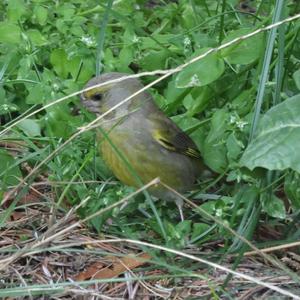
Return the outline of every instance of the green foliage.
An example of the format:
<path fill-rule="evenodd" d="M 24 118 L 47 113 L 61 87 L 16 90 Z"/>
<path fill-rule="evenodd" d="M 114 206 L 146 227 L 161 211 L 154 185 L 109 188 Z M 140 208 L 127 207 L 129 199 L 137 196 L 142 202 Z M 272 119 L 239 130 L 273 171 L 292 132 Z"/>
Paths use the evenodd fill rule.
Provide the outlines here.
<path fill-rule="evenodd" d="M 2 189 L 8 186 L 14 186 L 14 185 L 18 184 L 19 180 L 22 176 L 20 169 L 18 166 L 18 162 L 6 151 L 4 149 L 0 149 L 0 168 L 1 172 L 0 175 L 0 179 L 1 189 Z"/>
<path fill-rule="evenodd" d="M 278 222 L 288 217 L 283 199 L 287 198 L 293 212 L 300 207 L 299 180 L 300 167 L 299 152 L 300 79 L 299 66 L 299 20 L 288 24 L 284 33 L 284 45 L 280 47 L 276 38 L 269 70 L 269 77 L 265 89 L 259 123 L 253 139 L 249 142 L 250 129 L 253 124 L 253 115 L 257 90 L 263 66 L 263 59 L 267 41 L 267 33 L 261 33 L 248 39 L 243 39 L 221 51 L 215 51 L 159 83 L 151 92 L 162 109 L 192 137 L 200 149 L 205 163 L 214 173 L 213 178 L 201 178 L 196 195 L 200 191 L 206 191 L 210 195 L 200 207 L 249 238 L 256 221 L 248 222 L 251 214 L 260 213 L 258 207 L 262 206 L 261 220 Z M 106 12 L 106 4 L 96 0 L 56 1 L 44 0 L 34 1 L 10 0 L 0 2 L 0 118 L 2 129 L 17 118 L 78 90 L 95 74 L 100 25 Z M 270 24 L 274 8 L 272 3 L 254 4 L 256 14 L 240 12 L 237 0 L 225 1 L 224 13 L 219 1 L 155 1 L 132 0 L 128 1 L 114 1 L 105 32 L 104 47 L 99 49 L 103 73 L 112 71 L 132 73 L 174 68 L 183 64 L 213 48 Z M 80 208 L 80 215 L 84 217 L 121 199 L 132 190 L 117 184 L 110 184 L 112 176 L 99 157 L 93 134 L 89 131 L 74 140 L 40 169 L 56 181 L 80 181 L 80 184 L 53 188 L 58 199 L 64 190 L 67 201 L 74 205 L 89 196 L 89 200 Z M 21 176 L 20 165 L 23 160 L 33 167 L 42 161 L 91 118 L 82 110 L 77 96 L 50 107 L 20 122 L 4 137 L 23 141 L 28 147 L 22 158 L 15 158 L 6 151 L 1 151 L 2 171 L 0 176 L 2 193 Z M 154 217 L 153 211 L 143 198 L 136 197 L 122 209 L 117 208 L 93 219 L 91 223 L 95 228 L 112 234 L 163 243 L 163 235 Z M 220 225 L 215 225 L 213 220 L 203 216 L 198 210 L 185 209 L 186 222 L 179 223 L 175 203 L 154 202 L 156 211 L 164 225 L 170 246 L 180 248 L 186 245 L 186 237 L 199 245 L 222 234 L 229 244 L 233 237 Z M 296 1 L 289 0 L 284 3 L 284 14 L 294 15 L 298 8 Z M 269 180 L 265 169 L 280 171 Z M 148 83 L 155 77 L 142 77 L 143 83 Z M 84 183 L 90 180 L 101 180 L 101 183 Z"/>
<path fill-rule="evenodd" d="M 300 132 L 300 95 L 296 95 L 273 107 L 263 115 L 258 126 L 256 135 L 246 149 L 241 159 L 241 165 L 245 166 L 251 169 L 258 167 L 263 167 L 270 170 L 285 170 L 290 168 L 300 173 L 300 162 L 299 158 L 300 148 L 300 142 L 299 138 Z"/>
<path fill-rule="evenodd" d="M 37 121 L 35 120 L 27 119 L 23 119 L 25 120 L 21 120 L 19 124 L 17 125 L 24 133 L 26 135 L 30 137 L 41 136 L 41 132 L 40 127 Z"/>
<path fill-rule="evenodd" d="M 221 52 L 223 57 L 227 61 L 232 64 L 237 64 L 244 65 L 249 64 L 257 60 L 263 53 L 263 47 L 264 39 L 263 34 L 258 34 L 258 35 L 239 42 L 234 45 L 229 47 L 225 49 Z M 248 29 L 241 28 L 232 32 L 230 32 L 227 36 L 222 42 L 224 44 L 235 39 L 240 37 L 253 31 L 254 28 Z"/>
<path fill-rule="evenodd" d="M 207 85 L 218 79 L 223 73 L 225 68 L 224 63 L 217 53 L 212 53 L 206 57 L 188 66 L 177 75 L 176 80 L 176 88 L 198 87 Z M 194 57 L 199 56 L 209 50 L 208 48 L 205 48 L 197 50 L 190 59 Z M 209 70 L 209 72 L 206 71 Z"/>

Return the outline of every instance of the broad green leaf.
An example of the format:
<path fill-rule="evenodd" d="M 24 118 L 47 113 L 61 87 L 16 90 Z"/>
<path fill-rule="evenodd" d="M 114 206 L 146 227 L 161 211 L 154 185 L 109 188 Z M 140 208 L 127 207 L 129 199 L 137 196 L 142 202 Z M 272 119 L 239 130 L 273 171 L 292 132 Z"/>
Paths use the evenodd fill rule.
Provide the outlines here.
<path fill-rule="evenodd" d="M 74 79 L 77 77 L 81 68 L 81 64 L 83 64 L 83 59 L 77 56 L 68 61 L 68 69 L 71 75 Z"/>
<path fill-rule="evenodd" d="M 45 91 L 43 88 L 42 84 L 38 84 L 36 85 L 35 85 L 31 88 L 30 88 L 28 96 L 26 98 L 26 103 L 31 104 L 43 104 L 46 99 Z"/>
<path fill-rule="evenodd" d="M 68 74 L 68 68 L 67 63 L 68 65 L 67 55 L 64 49 L 56 49 L 54 50 L 53 50 L 50 56 L 50 61 L 52 64 L 56 73 L 60 76 L 64 78 L 66 78 Z"/>
<path fill-rule="evenodd" d="M 253 62 L 259 58 L 262 54 L 263 50 L 263 34 L 258 34 L 252 37 L 242 40 L 223 50 L 221 52 L 222 57 L 226 59 L 229 63 L 234 64 L 249 64 Z M 229 34 L 222 42 L 222 45 L 236 38 L 244 35 L 254 30 L 252 29 L 247 29 L 243 28 L 235 31 Z"/>
<path fill-rule="evenodd" d="M 190 220 L 186 220 L 182 221 L 176 225 L 176 228 L 175 226 L 177 232 L 179 233 L 181 238 L 183 238 L 187 236 L 191 231 L 191 229 L 192 221 Z"/>
<path fill-rule="evenodd" d="M 193 223 L 193 229 L 191 237 L 191 240 L 193 240 L 197 238 L 208 230 L 211 227 L 208 224 L 204 223 Z"/>
<path fill-rule="evenodd" d="M 170 81 L 169 81 L 168 85 L 164 92 L 165 99 L 167 100 L 167 107 L 165 111 L 166 113 L 170 113 L 174 111 L 178 108 L 178 106 L 182 104 L 182 99 L 186 96 L 190 89 L 185 89 L 177 88 L 175 84 L 175 80 L 173 79 Z"/>
<path fill-rule="evenodd" d="M 186 67 L 177 75 L 176 80 L 176 87 L 182 88 L 207 85 L 216 80 L 221 76 L 225 68 L 223 59 L 219 55 L 219 54 L 214 52 Z M 208 51 L 210 48 L 203 48 L 195 52 L 192 58 L 200 55 Z"/>
<path fill-rule="evenodd" d="M 118 67 L 121 72 L 130 72 L 130 70 L 128 67 L 128 65 L 132 62 L 133 58 L 133 54 L 134 54 L 133 48 L 129 46 L 126 46 L 122 48 L 119 54 Z"/>
<path fill-rule="evenodd" d="M 20 42 L 21 38 L 21 31 L 18 25 L 10 23 L 4 22 L 0 22 L 0 42 L 4 43 L 13 44 L 17 44 Z"/>
<path fill-rule="evenodd" d="M 296 71 L 295 71 L 293 75 L 293 78 L 298 89 L 299 91 L 300 89 L 300 69 Z"/>
<path fill-rule="evenodd" d="M 290 168 L 300 173 L 300 100 L 300 93 L 271 108 L 261 119 L 254 138 L 246 149 L 240 161 L 240 164 L 247 167 L 252 170 L 256 167 L 263 167 L 270 170 L 283 170 Z"/>
<path fill-rule="evenodd" d="M 17 78 L 20 79 L 27 79 L 38 82 L 39 80 L 39 79 L 36 72 L 34 70 L 33 72 L 32 66 L 34 62 L 33 57 L 30 55 L 23 55 L 23 56 L 19 61 L 19 66 Z M 30 84 L 30 87 L 32 87 L 32 84 Z"/>
<path fill-rule="evenodd" d="M 227 165 L 226 151 L 226 147 L 224 143 L 215 141 L 215 143 L 205 144 L 204 146 L 204 150 L 203 155 L 205 163 L 209 168 L 218 173 L 223 173 Z"/>
<path fill-rule="evenodd" d="M 74 25 L 74 23 L 72 27 L 71 25 L 70 31 L 73 35 L 81 38 L 85 33 L 85 32 L 81 27 L 80 25 Z"/>
<path fill-rule="evenodd" d="M 196 87 L 192 89 L 191 93 L 187 94 L 187 95 L 183 100 L 183 104 L 184 106 L 187 110 L 187 115 L 192 116 L 199 113 L 203 111 L 208 104 L 211 96 L 211 89 L 210 89 L 206 86 L 202 87 Z"/>
<path fill-rule="evenodd" d="M 192 7 L 192 6 L 187 3 L 184 6 L 185 9 L 184 10 L 182 13 L 182 18 L 181 18 L 183 22 L 183 27 L 188 29 L 191 28 L 195 27 L 197 23 L 195 22 L 197 21 L 195 17 L 195 13 Z"/>
<path fill-rule="evenodd" d="M 286 217 L 286 212 L 285 207 L 283 201 L 274 195 L 270 196 L 272 197 L 266 197 L 262 203 L 262 207 L 265 212 L 270 216 L 276 218 L 285 219 Z"/>
<path fill-rule="evenodd" d="M 212 118 L 210 131 L 204 143 L 203 152 L 203 157 L 205 162 L 210 168 L 216 172 L 220 173 L 224 171 L 227 165 L 227 156 L 226 141 L 226 137 L 225 132 L 227 127 L 228 115 L 227 111 L 220 109 L 214 113 Z"/>
<path fill-rule="evenodd" d="M 39 30 L 35 29 L 31 29 L 27 31 L 27 35 L 28 35 L 32 43 L 37 46 L 42 46 L 47 44 L 48 42 L 46 38 L 41 34 Z"/>
<path fill-rule="evenodd" d="M 162 45 L 169 45 L 173 38 L 177 36 L 173 34 L 154 34 L 151 38 L 149 37 L 137 37 L 134 35 L 132 39 L 126 42 L 129 43 L 127 42 L 133 43 L 131 42 L 140 43 L 140 49 L 143 50 L 147 50 L 151 49 L 162 50 Z"/>
<path fill-rule="evenodd" d="M 188 93 L 184 98 L 183 101 L 183 105 L 187 110 L 188 112 L 192 110 L 193 110 L 193 108 L 195 104 L 195 100 L 191 94 L 192 93 Z M 188 114 L 191 116 L 192 116 L 192 114 Z"/>
<path fill-rule="evenodd" d="M 74 80 L 77 78 L 77 80 L 85 83 L 93 76 L 94 72 L 94 63 L 93 59 L 89 58 L 82 58 L 77 56 L 73 58 L 67 62 L 67 68 L 71 74 Z"/>
<path fill-rule="evenodd" d="M 229 116 L 228 112 L 224 109 L 218 109 L 213 115 L 211 120 L 211 124 L 209 133 L 206 140 L 207 143 L 213 142 L 213 141 L 222 139 L 226 130 Z"/>
<path fill-rule="evenodd" d="M 71 20 L 71 19 L 75 13 L 75 6 L 71 3 L 66 3 L 59 5 L 57 8 L 57 13 L 61 15 L 63 17 L 64 21 Z"/>
<path fill-rule="evenodd" d="M 47 133 L 51 135 L 53 135 L 57 137 L 68 138 L 72 133 L 74 129 L 72 125 L 74 121 L 74 117 L 71 116 L 70 113 L 69 107 L 64 103 L 60 103 L 54 107 L 51 107 L 47 109 L 47 114 L 44 120 L 47 126 Z"/>
<path fill-rule="evenodd" d="M 231 133 L 228 137 L 226 142 L 227 150 L 227 156 L 229 161 L 235 161 L 239 156 L 243 148 L 243 144 L 237 139 L 234 133 Z"/>
<path fill-rule="evenodd" d="M 8 8 L 7 13 L 8 19 L 12 22 L 16 22 L 20 21 L 20 19 L 26 12 L 26 6 L 24 2 L 24 0 L 9 0 L 8 3 Z"/>
<path fill-rule="evenodd" d="M 47 9 L 40 5 L 35 5 L 34 8 L 33 13 L 34 11 L 34 16 L 36 17 L 37 21 L 40 25 L 45 25 L 47 23 L 48 11 Z"/>
<path fill-rule="evenodd" d="M 184 131 L 187 131 L 194 127 L 199 123 L 199 119 L 187 116 L 184 114 L 180 114 L 182 115 L 177 115 L 172 117 L 171 119 Z"/>
<path fill-rule="evenodd" d="M 254 98 L 254 89 L 249 89 L 247 90 L 243 90 L 232 102 L 232 106 L 239 116 L 242 116 L 249 113 L 251 111 L 253 104 L 254 103 L 250 100 Z"/>
<path fill-rule="evenodd" d="M 170 55 L 168 51 L 164 50 L 157 51 L 155 50 L 149 50 L 151 51 L 147 51 L 144 57 L 143 56 L 140 63 L 144 70 L 151 71 L 158 69 L 163 69 L 165 68 L 166 60 Z"/>
<path fill-rule="evenodd" d="M 41 134 L 41 130 L 40 126 L 36 120 L 30 119 L 25 119 L 21 121 L 20 121 L 17 126 L 18 127 L 28 136 L 31 137 L 40 136 Z"/>
<path fill-rule="evenodd" d="M 57 30 L 58 31 L 64 35 L 67 35 L 69 28 L 68 24 L 70 23 L 68 22 L 66 22 L 62 19 L 57 19 L 55 23 Z"/>
<path fill-rule="evenodd" d="M 4 184 L 8 186 L 17 184 L 21 181 L 17 178 L 22 178 L 22 174 L 18 166 L 17 167 L 16 161 L 6 150 L 2 149 L 0 149 L 0 185 Z"/>

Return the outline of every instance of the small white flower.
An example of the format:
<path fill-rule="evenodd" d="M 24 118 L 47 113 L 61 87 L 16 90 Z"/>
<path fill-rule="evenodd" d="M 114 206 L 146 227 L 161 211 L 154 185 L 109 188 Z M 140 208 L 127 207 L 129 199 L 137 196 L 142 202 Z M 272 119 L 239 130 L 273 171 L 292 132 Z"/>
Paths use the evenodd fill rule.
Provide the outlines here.
<path fill-rule="evenodd" d="M 233 124 L 237 122 L 237 117 L 235 115 L 231 115 L 230 118 L 230 123 Z"/>
<path fill-rule="evenodd" d="M 218 208 L 217 210 L 216 208 L 216 215 L 217 217 L 221 217 L 222 215 L 222 209 Z"/>
<path fill-rule="evenodd" d="M 59 85 L 57 83 L 53 83 L 53 89 L 56 91 L 60 90 L 59 89 Z"/>
<path fill-rule="evenodd" d="M 185 47 L 189 47 L 191 44 L 191 40 L 187 37 L 185 37 L 183 42 L 184 46 Z"/>
<path fill-rule="evenodd" d="M 9 106 L 7 104 L 3 104 L 2 107 L 3 110 L 5 111 L 9 111 Z"/>
<path fill-rule="evenodd" d="M 135 34 L 132 40 L 133 43 L 138 43 L 139 41 L 139 39 Z"/>
<path fill-rule="evenodd" d="M 196 86 L 199 86 L 200 84 L 200 80 L 197 74 L 194 74 L 191 78 L 190 82 L 186 85 L 190 87 Z"/>
<path fill-rule="evenodd" d="M 81 41 L 89 47 L 97 45 L 96 44 L 95 39 L 90 36 L 82 36 L 81 39 Z"/>
<path fill-rule="evenodd" d="M 240 129 L 242 130 L 245 126 L 246 124 L 247 126 L 248 122 L 240 120 L 236 122 L 236 126 Z"/>

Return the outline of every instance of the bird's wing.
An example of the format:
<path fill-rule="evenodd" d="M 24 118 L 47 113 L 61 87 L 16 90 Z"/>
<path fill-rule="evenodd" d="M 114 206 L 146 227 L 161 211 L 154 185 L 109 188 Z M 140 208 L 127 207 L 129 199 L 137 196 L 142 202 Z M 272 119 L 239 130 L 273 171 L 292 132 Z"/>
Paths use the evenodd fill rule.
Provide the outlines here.
<path fill-rule="evenodd" d="M 155 126 L 152 132 L 152 136 L 154 139 L 156 141 L 167 150 L 177 152 L 185 155 L 191 157 L 200 159 L 201 155 L 197 147 L 190 137 L 185 133 L 176 125 L 169 119 L 164 116 L 157 116 L 154 121 Z"/>

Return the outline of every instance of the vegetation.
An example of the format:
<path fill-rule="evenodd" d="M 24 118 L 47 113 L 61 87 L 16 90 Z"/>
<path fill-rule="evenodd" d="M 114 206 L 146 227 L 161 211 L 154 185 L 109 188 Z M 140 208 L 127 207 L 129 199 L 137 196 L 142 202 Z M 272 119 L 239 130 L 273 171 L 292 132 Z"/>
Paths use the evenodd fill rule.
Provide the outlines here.
<path fill-rule="evenodd" d="M 26 220 L 26 228 L 21 235 L 13 238 L 14 245 L 5 242 L 0 254 L 0 265 L 19 263 L 22 255 L 28 251 L 43 246 L 39 252 L 51 251 L 63 255 L 57 243 L 38 244 L 46 231 L 48 238 L 66 227 L 68 212 L 72 207 L 96 240 L 99 236 L 142 241 L 176 250 L 182 253 L 203 251 L 201 258 L 224 265 L 233 270 L 238 268 L 246 251 L 278 246 L 287 249 L 292 242 L 295 247 L 300 237 L 299 221 L 300 205 L 300 25 L 299 16 L 288 20 L 300 12 L 299 1 L 177 0 L 128 0 L 112 1 L 81 0 L 63 1 L 39 0 L 8 0 L 0 2 L 0 147 L 0 194 L 3 199 L 0 215 L 1 236 L 20 226 L 14 217 L 22 211 L 22 217 L 40 209 L 40 202 L 45 204 L 40 214 L 45 214 L 45 206 L 53 216 L 45 223 L 36 223 L 39 219 Z M 213 171 L 215 175 L 200 180 L 191 193 L 185 196 L 193 202 L 184 206 L 185 221 L 181 222 L 175 204 L 159 200 L 147 201 L 142 193 L 131 197 L 134 190 L 119 183 L 105 165 L 98 151 L 94 130 L 83 130 L 94 117 L 81 107 L 77 93 L 91 77 L 101 73 L 114 71 L 132 74 L 147 72 L 140 78 L 146 86 L 168 71 L 167 77 L 148 89 L 162 110 L 193 138 L 200 150 L 206 165 Z M 141 266 L 137 273 L 159 270 L 159 275 L 168 280 L 168 287 L 177 285 L 179 278 L 199 278 L 199 270 L 205 268 L 202 261 L 193 262 L 189 257 L 176 258 L 175 254 L 145 245 L 128 245 L 128 251 L 149 253 L 153 264 Z M 221 279 L 211 269 L 207 269 L 208 289 L 202 296 L 234 298 L 236 291 L 230 284 L 231 276 Z M 291 277 L 294 282 L 285 288 L 299 295 L 299 277 L 289 266 L 264 253 L 264 259 L 273 265 L 278 273 Z M 0 281 L 0 297 L 28 296 L 28 290 L 17 290 L 20 278 Z M 65 281 L 57 290 L 42 286 L 28 275 L 24 275 L 25 281 L 34 287 L 37 295 L 48 293 L 63 293 Z M 78 246 L 75 250 L 68 246 L 64 251 L 84 251 L 85 255 L 90 255 L 88 248 Z M 120 252 L 112 254 L 124 256 L 126 251 L 119 245 Z M 55 216 L 61 226 L 55 227 Z M 12 252 L 16 255 L 13 259 L 7 258 Z M 285 254 L 277 251 L 277 256 L 281 258 Z M 33 228 L 41 239 L 35 238 Z M 81 225 L 72 220 L 74 227 Z M 105 248 L 105 253 L 112 255 L 109 250 Z"/>

